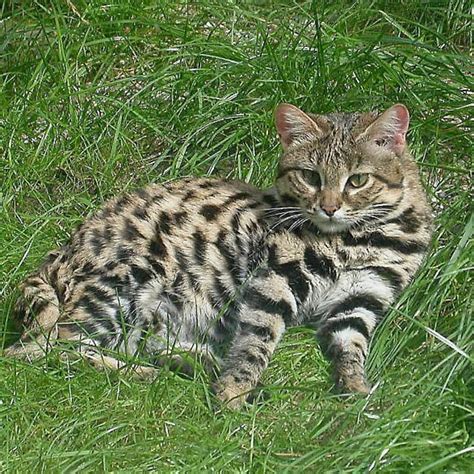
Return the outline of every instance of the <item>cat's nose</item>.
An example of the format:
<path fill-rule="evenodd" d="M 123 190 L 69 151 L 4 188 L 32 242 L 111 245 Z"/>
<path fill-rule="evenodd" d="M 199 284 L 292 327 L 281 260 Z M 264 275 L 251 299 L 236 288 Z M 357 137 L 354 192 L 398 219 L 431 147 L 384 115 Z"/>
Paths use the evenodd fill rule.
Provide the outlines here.
<path fill-rule="evenodd" d="M 321 209 L 331 218 L 340 207 L 335 205 L 321 205 Z"/>

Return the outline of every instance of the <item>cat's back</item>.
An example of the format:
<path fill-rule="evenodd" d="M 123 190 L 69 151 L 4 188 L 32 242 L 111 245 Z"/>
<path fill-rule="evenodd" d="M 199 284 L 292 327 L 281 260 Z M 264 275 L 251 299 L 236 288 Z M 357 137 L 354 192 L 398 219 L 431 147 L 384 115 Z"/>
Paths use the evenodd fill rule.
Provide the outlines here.
<path fill-rule="evenodd" d="M 209 274 L 229 274 L 233 284 L 237 285 L 245 276 L 251 263 L 249 259 L 258 254 L 258 241 L 264 233 L 263 210 L 269 207 L 269 199 L 261 190 L 245 183 L 212 179 L 184 179 L 162 185 L 151 185 L 112 199 L 79 227 L 63 250 L 63 261 L 74 279 L 97 273 L 108 275 L 131 273 L 140 285 L 155 276 L 165 279 L 173 278 L 179 272 L 192 272 L 200 274 L 209 269 Z"/>

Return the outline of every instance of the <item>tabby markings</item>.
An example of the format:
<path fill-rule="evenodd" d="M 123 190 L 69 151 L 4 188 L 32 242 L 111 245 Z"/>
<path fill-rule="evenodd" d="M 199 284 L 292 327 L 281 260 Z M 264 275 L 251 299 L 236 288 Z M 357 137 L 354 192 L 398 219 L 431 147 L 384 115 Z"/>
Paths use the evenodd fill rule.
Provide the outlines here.
<path fill-rule="evenodd" d="M 322 255 L 318 255 L 311 247 L 306 247 L 304 254 L 304 262 L 309 271 L 314 274 L 318 275 L 324 278 L 328 278 L 333 281 L 335 281 L 337 277 L 337 272 L 335 267 L 333 263 L 329 258 Z"/>

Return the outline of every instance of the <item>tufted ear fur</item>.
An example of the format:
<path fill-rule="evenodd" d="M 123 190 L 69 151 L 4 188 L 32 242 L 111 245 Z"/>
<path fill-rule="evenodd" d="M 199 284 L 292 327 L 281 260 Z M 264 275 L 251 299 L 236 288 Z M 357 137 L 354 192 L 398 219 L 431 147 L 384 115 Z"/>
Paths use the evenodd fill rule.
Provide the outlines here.
<path fill-rule="evenodd" d="M 388 109 L 377 118 L 358 138 L 364 137 L 375 142 L 378 145 L 388 149 L 398 155 L 402 154 L 406 145 L 406 135 L 409 124 L 409 113 L 406 107 L 402 104 L 396 104 Z"/>
<path fill-rule="evenodd" d="M 298 108 L 290 104 L 284 104 L 279 105 L 275 112 L 275 118 L 276 126 L 282 145 L 285 150 L 293 144 L 304 142 L 323 135 L 323 132 L 320 127 L 316 124 L 314 120 Z"/>

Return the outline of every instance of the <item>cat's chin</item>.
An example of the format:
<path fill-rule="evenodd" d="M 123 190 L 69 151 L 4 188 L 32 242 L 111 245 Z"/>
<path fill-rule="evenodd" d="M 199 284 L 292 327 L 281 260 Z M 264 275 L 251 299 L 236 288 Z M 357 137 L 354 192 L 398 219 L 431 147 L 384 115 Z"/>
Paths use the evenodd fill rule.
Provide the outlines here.
<path fill-rule="evenodd" d="M 319 216 L 314 216 L 311 220 L 314 225 L 323 233 L 330 234 L 335 234 L 344 232 L 348 230 L 350 226 L 348 222 L 337 219 L 331 219 L 327 218 L 323 219 L 317 217 Z"/>
<path fill-rule="evenodd" d="M 330 234 L 335 234 L 344 232 L 348 230 L 350 226 L 349 227 L 346 223 L 338 222 L 314 222 L 314 223 L 319 230 L 323 233 Z"/>
<path fill-rule="evenodd" d="M 351 223 L 346 217 L 344 211 L 338 211 L 333 217 L 329 217 L 321 211 L 318 210 L 314 212 L 307 212 L 307 215 L 314 226 L 318 228 L 319 231 L 326 234 L 336 234 L 345 232 L 351 227 Z"/>

